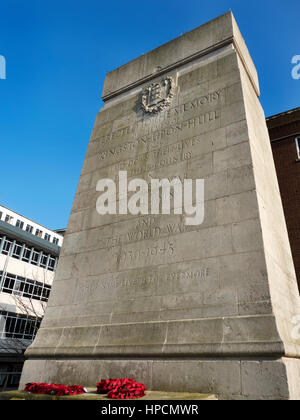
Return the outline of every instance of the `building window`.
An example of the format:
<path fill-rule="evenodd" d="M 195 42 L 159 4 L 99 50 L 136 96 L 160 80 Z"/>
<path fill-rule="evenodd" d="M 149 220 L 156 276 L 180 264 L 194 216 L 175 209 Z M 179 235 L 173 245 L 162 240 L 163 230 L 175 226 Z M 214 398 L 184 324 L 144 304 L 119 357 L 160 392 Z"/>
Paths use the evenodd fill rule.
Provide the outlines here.
<path fill-rule="evenodd" d="M 41 262 L 40 260 L 40 265 L 42 268 L 46 268 L 47 267 L 48 255 L 43 253 L 42 252 Z"/>
<path fill-rule="evenodd" d="M 33 226 L 32 226 L 28 224 L 27 224 L 26 228 L 26 232 L 31 233 L 32 235 L 33 230 Z"/>
<path fill-rule="evenodd" d="M 2 252 L 4 255 L 8 255 L 10 251 L 12 243 L 12 241 L 8 239 L 6 239 L 3 246 Z"/>
<path fill-rule="evenodd" d="M 0 244 L 3 248 L 0 248 L 0 253 L 7 255 L 20 260 L 46 269 L 50 271 L 55 271 L 57 263 L 58 258 L 51 254 L 45 253 L 39 249 L 36 249 L 32 247 L 19 242 L 15 241 L 8 237 L 4 237 L 0 235 Z"/>
<path fill-rule="evenodd" d="M 297 156 L 297 160 L 300 160 L 300 137 L 299 137 L 295 139 L 296 143 Z"/>
<path fill-rule="evenodd" d="M 21 229 L 23 229 L 24 225 L 24 222 L 23 222 L 19 220 L 17 220 L 16 224 L 16 228 L 17 227 Z"/>
<path fill-rule="evenodd" d="M 0 212 L 0 220 L 2 220 L 3 212 Z"/>
<path fill-rule="evenodd" d="M 36 281 L 8 273 L 6 273 L 3 278 L 2 287 L 1 285 L 0 292 L 1 292 L 31 299 L 47 302 L 50 294 L 51 286 L 41 282 Z M 4 272 L 0 271 L 0 276 L 1 278 Z"/>
<path fill-rule="evenodd" d="M 5 222 L 10 223 L 12 222 L 13 218 L 12 216 L 8 215 L 6 215 L 5 218 Z"/>
<path fill-rule="evenodd" d="M 33 340 L 40 325 L 41 321 L 40 319 L 28 316 L 4 311 L 0 311 L 0 339 L 11 338 L 26 339 Z"/>
<path fill-rule="evenodd" d="M 31 253 L 31 248 L 27 247 L 25 247 L 22 259 L 22 261 L 27 262 L 29 262 L 30 257 Z"/>
<path fill-rule="evenodd" d="M 56 258 L 50 257 L 49 261 L 48 270 L 50 271 L 54 271 L 56 267 Z"/>
<path fill-rule="evenodd" d="M 59 241 L 59 239 L 57 238 L 53 238 L 53 244 L 58 245 Z"/>
<path fill-rule="evenodd" d="M 2 286 L 1 291 L 5 293 L 12 294 L 14 288 L 15 278 L 17 276 L 11 275 L 8 272 L 4 278 L 4 280 Z M 2 276 L 2 271 L 1 274 Z"/>
<path fill-rule="evenodd" d="M 37 229 L 36 230 L 35 235 L 41 238 L 42 238 L 42 236 L 43 232 L 41 230 Z"/>
<path fill-rule="evenodd" d="M 40 252 L 39 252 L 35 250 L 34 249 L 32 253 L 31 264 L 36 265 L 38 265 L 39 261 L 39 258 Z"/>
<path fill-rule="evenodd" d="M 19 259 L 21 255 L 22 248 L 22 244 L 18 242 L 16 242 L 13 250 L 12 251 L 12 256 L 15 258 Z"/>
<path fill-rule="evenodd" d="M 44 239 L 50 242 L 51 236 L 49 234 L 45 233 Z"/>
<path fill-rule="evenodd" d="M 22 368 L 23 364 L 15 364 L 9 363 L 5 364 L 1 363 L 0 368 L 0 388 L 2 388 L 6 385 L 7 388 L 16 388 L 18 387 L 22 371 Z"/>

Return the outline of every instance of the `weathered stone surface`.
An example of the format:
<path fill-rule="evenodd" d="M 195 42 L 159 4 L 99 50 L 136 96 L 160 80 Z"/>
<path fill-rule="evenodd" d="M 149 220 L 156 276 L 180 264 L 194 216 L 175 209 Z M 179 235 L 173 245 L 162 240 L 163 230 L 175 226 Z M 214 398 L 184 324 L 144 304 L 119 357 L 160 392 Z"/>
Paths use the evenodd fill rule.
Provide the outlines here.
<path fill-rule="evenodd" d="M 300 343 L 293 334 L 293 317 L 300 313 L 300 302 L 264 114 L 258 99 L 259 90 L 256 71 L 232 14 L 227 14 L 131 62 L 107 75 L 103 91 L 104 107 L 97 116 L 84 163 L 46 315 L 35 341 L 28 351 L 21 383 L 32 381 L 76 382 L 93 386 L 101 378 L 130 376 L 145 383 L 148 388 L 156 390 L 213 393 L 225 399 L 277 399 L 300 398 L 300 385 L 296 378 L 299 370 Z M 98 180 L 107 177 L 117 181 L 119 170 L 128 172 L 128 181 L 138 177 L 149 183 L 153 178 L 205 179 L 205 217 L 202 225 L 186 226 L 184 214 L 174 214 L 172 205 L 171 215 L 144 215 L 122 214 L 100 216 L 96 209 Z M 155 82 L 160 86 L 169 77 L 173 80 L 171 100 L 155 106 L 156 114 L 144 102 L 147 86 Z M 117 205 L 125 203 L 125 194 L 122 190 Z"/>
<path fill-rule="evenodd" d="M 87 393 L 74 396 L 55 396 L 29 393 L 24 391 L 14 391 L 0 392 L 0 400 L 72 400 L 86 401 L 91 400 L 103 401 L 107 400 L 112 401 L 109 397 L 108 399 L 106 394 L 99 394 L 96 392 L 96 388 L 89 388 Z M 167 401 L 185 400 L 190 401 L 216 401 L 217 397 L 212 394 L 176 392 L 150 391 L 146 391 L 146 395 L 138 400 Z"/>

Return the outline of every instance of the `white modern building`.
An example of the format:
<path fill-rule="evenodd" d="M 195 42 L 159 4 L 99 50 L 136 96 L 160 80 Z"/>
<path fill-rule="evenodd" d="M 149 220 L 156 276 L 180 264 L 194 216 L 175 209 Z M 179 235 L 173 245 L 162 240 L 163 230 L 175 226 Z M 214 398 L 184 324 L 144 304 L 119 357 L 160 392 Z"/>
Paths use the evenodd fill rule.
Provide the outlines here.
<path fill-rule="evenodd" d="M 63 239 L 63 230 L 55 232 L 5 207 L 0 205 L 0 387 L 12 387 L 18 383 L 23 363 L 23 355 L 27 347 L 33 340 L 42 319 L 51 288 Z"/>

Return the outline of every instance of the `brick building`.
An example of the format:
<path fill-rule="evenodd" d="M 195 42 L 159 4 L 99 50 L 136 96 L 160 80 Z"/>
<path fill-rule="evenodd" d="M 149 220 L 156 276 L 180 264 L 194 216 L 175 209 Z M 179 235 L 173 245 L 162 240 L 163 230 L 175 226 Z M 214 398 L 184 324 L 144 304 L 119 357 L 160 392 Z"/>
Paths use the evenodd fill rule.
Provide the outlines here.
<path fill-rule="evenodd" d="M 292 110 L 267 118 L 267 124 L 269 131 L 273 153 L 285 215 L 295 267 L 299 288 L 300 290 L 300 107 Z"/>

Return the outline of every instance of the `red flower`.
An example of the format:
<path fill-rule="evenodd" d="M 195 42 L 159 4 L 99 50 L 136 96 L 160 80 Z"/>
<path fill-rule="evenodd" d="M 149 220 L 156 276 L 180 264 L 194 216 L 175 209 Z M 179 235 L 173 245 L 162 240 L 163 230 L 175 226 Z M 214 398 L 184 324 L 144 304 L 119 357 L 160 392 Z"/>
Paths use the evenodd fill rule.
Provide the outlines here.
<path fill-rule="evenodd" d="M 33 383 L 27 383 L 25 386 L 24 390 L 28 392 L 39 394 L 46 394 L 59 396 L 68 395 L 75 395 L 82 394 L 86 392 L 82 386 L 75 385 L 71 386 L 65 386 L 65 385 L 50 383 L 52 384 L 40 383 L 35 383 L 31 382 Z"/>
<path fill-rule="evenodd" d="M 125 378 L 121 379 L 115 379 L 103 380 L 97 383 L 97 393 L 107 393 L 107 398 L 118 399 L 132 399 L 144 397 L 146 388 L 144 384 L 138 383 L 133 379 Z"/>
<path fill-rule="evenodd" d="M 108 398 L 117 399 L 132 399 L 144 397 L 146 388 L 144 384 L 138 383 L 132 378 L 113 379 L 103 380 L 97 383 L 97 393 L 107 393 Z M 32 382 L 25 385 L 25 391 L 33 393 L 54 395 L 58 396 L 69 395 L 76 395 L 86 393 L 85 389 L 81 386 L 76 385 L 68 386 L 53 383 L 49 384 Z"/>

